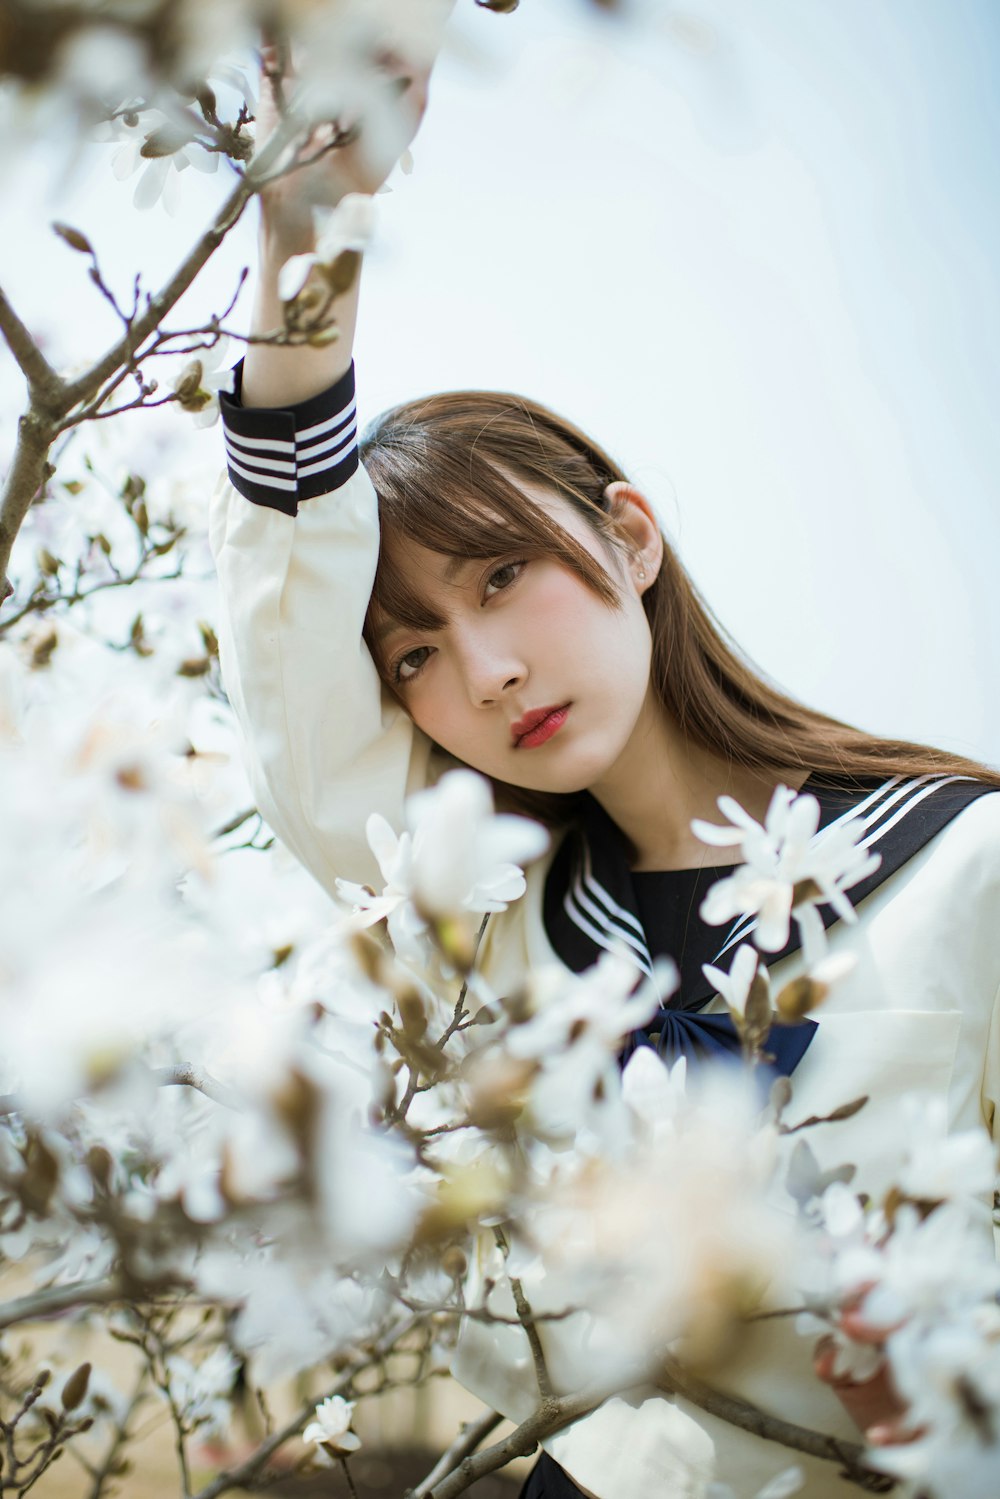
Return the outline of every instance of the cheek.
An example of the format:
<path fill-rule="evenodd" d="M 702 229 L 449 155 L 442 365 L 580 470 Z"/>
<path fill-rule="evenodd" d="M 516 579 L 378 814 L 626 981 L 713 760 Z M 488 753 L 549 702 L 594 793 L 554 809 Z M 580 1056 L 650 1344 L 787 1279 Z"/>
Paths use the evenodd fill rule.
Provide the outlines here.
<path fill-rule="evenodd" d="M 542 648 L 566 644 L 571 646 L 585 639 L 600 638 L 605 631 L 613 628 L 616 612 L 606 606 L 584 581 L 564 567 L 557 565 L 541 565 L 526 602 L 529 610 L 529 637 Z"/>

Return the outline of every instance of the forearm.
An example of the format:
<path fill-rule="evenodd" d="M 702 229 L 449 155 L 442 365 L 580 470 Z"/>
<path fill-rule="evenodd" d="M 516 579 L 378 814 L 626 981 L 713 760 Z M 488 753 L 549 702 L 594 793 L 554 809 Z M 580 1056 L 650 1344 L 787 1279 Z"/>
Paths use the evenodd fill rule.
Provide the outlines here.
<path fill-rule="evenodd" d="M 360 277 L 356 277 L 350 290 L 336 299 L 331 310 L 340 336 L 324 347 L 250 344 L 245 359 L 241 401 L 245 407 L 275 407 L 291 405 L 306 400 L 334 384 L 350 367 L 356 321 Z M 252 322 L 253 334 L 267 334 L 283 327 L 284 321 L 282 303 L 277 291 L 280 268 L 292 255 L 310 252 L 316 244 L 311 218 L 304 218 L 294 227 L 277 228 L 271 223 L 266 204 L 262 204 L 258 272 Z"/>
<path fill-rule="evenodd" d="M 330 210 L 348 193 L 375 194 L 398 157 L 412 139 L 426 105 L 429 63 L 407 66 L 401 57 L 384 52 L 369 83 L 372 89 L 385 91 L 378 116 L 378 131 L 369 136 L 365 114 L 354 122 L 353 137 L 344 142 L 340 127 L 333 123 L 316 127 L 301 148 L 306 152 L 295 169 L 270 181 L 262 191 L 259 263 L 251 333 L 269 335 L 285 328 L 284 309 L 278 291 L 281 268 L 289 258 L 316 250 L 315 208 Z M 284 408 L 311 399 L 333 385 L 351 366 L 360 277 L 356 276 L 351 287 L 322 310 L 324 324 L 332 318 L 339 335 L 324 346 L 251 343 L 245 359 L 241 400 L 244 407 Z M 261 141 L 267 141 L 281 114 L 266 68 L 257 118 Z M 276 58 L 265 50 L 265 60 L 276 66 Z M 314 268 L 312 276 L 322 288 Z"/>

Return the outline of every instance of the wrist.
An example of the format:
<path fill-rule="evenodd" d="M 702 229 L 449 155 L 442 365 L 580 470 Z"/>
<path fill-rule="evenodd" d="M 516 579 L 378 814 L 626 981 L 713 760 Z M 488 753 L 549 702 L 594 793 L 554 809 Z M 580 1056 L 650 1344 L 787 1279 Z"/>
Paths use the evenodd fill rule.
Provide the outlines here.
<path fill-rule="evenodd" d="M 259 253 L 261 270 L 270 269 L 276 274 L 287 259 L 294 255 L 312 252 L 316 246 L 316 233 L 311 206 L 306 204 L 270 203 L 262 194 L 259 231 Z"/>

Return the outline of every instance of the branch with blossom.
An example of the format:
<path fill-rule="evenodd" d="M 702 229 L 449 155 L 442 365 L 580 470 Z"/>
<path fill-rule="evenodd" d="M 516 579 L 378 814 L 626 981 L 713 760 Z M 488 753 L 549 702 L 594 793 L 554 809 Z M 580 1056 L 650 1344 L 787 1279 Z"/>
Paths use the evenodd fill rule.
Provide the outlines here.
<path fill-rule="evenodd" d="M 620 1069 L 622 1043 L 650 1020 L 671 978 L 646 983 L 614 956 L 584 975 L 539 968 L 510 992 L 494 993 L 477 966 L 487 926 L 524 892 L 523 865 L 541 853 L 546 837 L 533 823 L 495 817 L 485 782 L 459 772 L 410 803 L 405 828 L 370 821 L 382 891 L 343 884 L 337 911 L 283 857 L 248 806 L 200 575 L 204 536 L 138 473 L 104 484 L 64 441 L 88 422 L 163 403 L 209 419 L 219 390 L 231 303 L 201 327 L 170 327 L 176 305 L 259 190 L 354 138 L 337 124 L 350 64 L 375 44 L 339 30 L 336 7 L 273 6 L 275 27 L 303 51 L 302 91 L 286 99 L 278 134 L 252 155 L 248 97 L 227 114 L 213 88 L 212 27 L 184 1 L 174 6 L 103 5 L 95 44 L 93 5 L 62 5 L 42 50 L 23 6 L 4 58 L 24 84 L 64 91 L 87 122 L 102 117 L 141 207 L 207 164 L 234 177 L 227 200 L 158 293 L 116 294 L 90 241 L 70 225 L 57 230 L 119 322 L 117 343 L 79 375 L 59 374 L 2 291 L 0 328 L 27 383 L 28 401 L 0 507 L 0 570 L 21 576 L 21 597 L 0 623 L 0 827 L 21 861 L 1 907 L 0 1258 L 29 1287 L 0 1307 L 0 1332 L 53 1322 L 107 1332 L 139 1360 L 131 1394 L 118 1392 L 96 1360 L 46 1378 L 0 1353 L 4 1485 L 24 1493 L 65 1450 L 77 1452 L 93 1499 L 122 1475 L 139 1404 L 173 1423 L 180 1490 L 191 1493 L 190 1440 L 240 1426 L 245 1388 L 263 1409 L 271 1385 L 302 1380 L 309 1395 L 291 1420 L 255 1436 L 250 1456 L 223 1465 L 195 1499 L 261 1482 L 286 1447 L 295 1463 L 349 1458 L 374 1393 L 438 1377 L 475 1335 L 516 1337 L 536 1386 L 513 1434 L 480 1451 L 500 1418 L 489 1411 L 435 1463 L 416 1493 L 448 1499 L 601 1404 L 651 1382 L 741 1429 L 842 1467 L 855 1487 L 987 1499 L 1000 1472 L 1000 1285 L 980 1229 L 997 1162 L 983 1134 L 947 1137 L 940 1114 L 914 1099 L 892 1188 L 872 1200 L 849 1161 L 822 1167 L 808 1138 L 865 1107 L 863 1098 L 799 1119 L 790 1083 L 760 1100 L 759 1067 L 770 1025 L 809 1014 L 845 974 L 826 954 L 819 903 L 852 921 L 849 893 L 875 864 L 850 826 L 819 836 L 815 803 L 782 787 L 761 825 L 730 801 L 704 837 L 740 851 L 744 862 L 709 894 L 706 919 L 737 922 L 733 966 L 708 973 L 741 1032 L 748 1069 L 695 1080 L 643 1047 Z M 736 1340 L 757 1321 L 792 1314 L 832 1342 L 837 1377 L 889 1371 L 913 1439 L 850 1444 L 715 1389 Z M 346 199 L 321 225 L 316 251 L 284 268 L 284 324 L 262 338 L 287 344 L 329 341 L 336 298 L 352 283 L 370 226 L 370 202 Z M 780 951 L 795 921 L 802 932 L 806 973 L 774 994 L 761 954 Z M 439 9 L 392 6 L 377 6 L 420 52 Z M 678 1477 L 703 1499 L 722 1498 L 693 1436 Z M 771 1301 L 776 1265 L 795 1269 L 797 1294 Z M 756 1498 L 796 1493 L 800 1475 L 784 1470 Z M 186 362 L 161 389 L 148 363 L 171 355 Z"/>

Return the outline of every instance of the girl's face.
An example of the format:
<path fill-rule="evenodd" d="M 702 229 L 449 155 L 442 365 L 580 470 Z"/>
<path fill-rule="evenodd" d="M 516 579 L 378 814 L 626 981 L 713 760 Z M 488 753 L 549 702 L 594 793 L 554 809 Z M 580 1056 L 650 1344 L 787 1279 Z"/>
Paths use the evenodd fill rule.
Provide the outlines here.
<path fill-rule="evenodd" d="M 655 576 L 659 558 L 659 531 L 646 502 L 626 484 L 615 484 L 613 498 L 625 500 L 623 527 L 635 553 L 627 558 L 613 552 L 580 514 L 563 499 L 525 484 L 524 489 L 597 559 L 620 589 L 621 607 L 611 609 L 570 567 L 549 557 L 524 559 L 515 552 L 486 560 L 447 556 L 401 538 L 393 541 L 393 559 L 432 610 L 446 622 L 430 632 L 387 621 L 378 646 L 387 677 L 416 724 L 443 749 L 486 775 L 523 788 L 564 794 L 592 787 L 612 772 L 653 699 L 650 683 L 651 636 L 640 596 Z"/>

